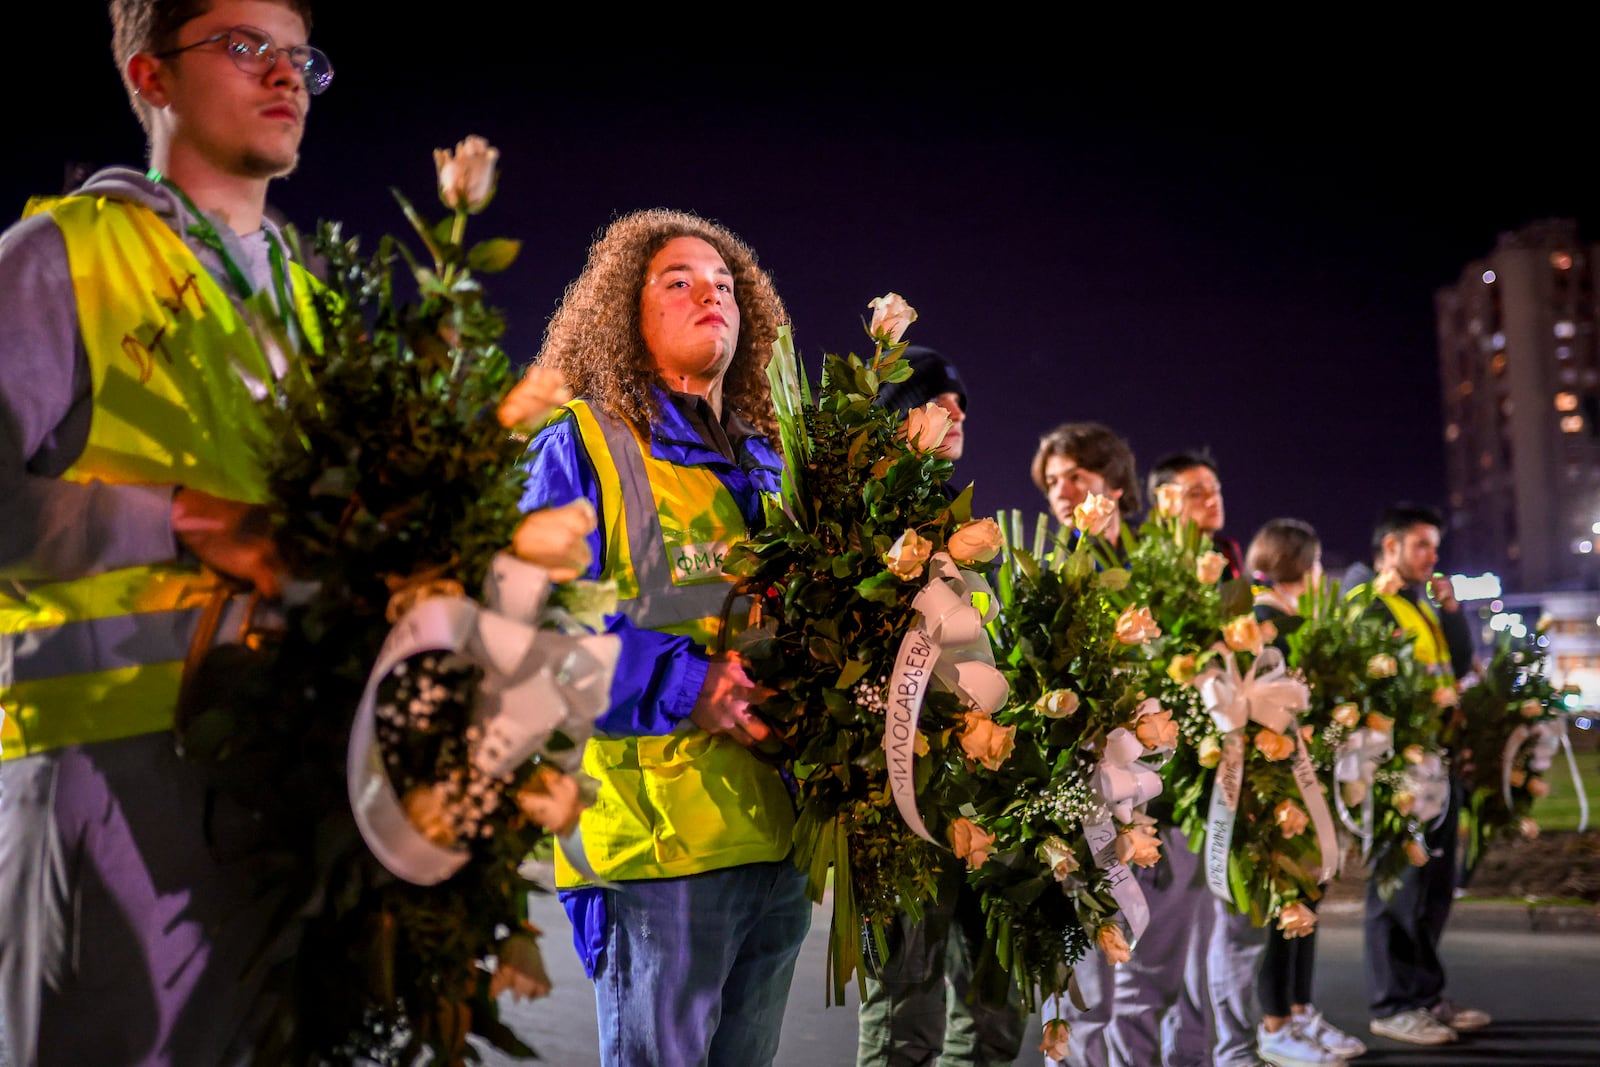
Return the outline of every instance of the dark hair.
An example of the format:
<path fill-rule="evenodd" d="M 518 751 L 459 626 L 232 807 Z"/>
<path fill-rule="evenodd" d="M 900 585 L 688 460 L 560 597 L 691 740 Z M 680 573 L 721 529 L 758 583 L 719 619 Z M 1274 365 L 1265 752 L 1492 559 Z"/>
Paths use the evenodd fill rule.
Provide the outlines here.
<path fill-rule="evenodd" d="M 1050 457 L 1058 455 L 1070 459 L 1080 467 L 1104 478 L 1109 489 L 1123 491 L 1117 505 L 1124 516 L 1130 516 L 1139 511 L 1142 501 L 1137 482 L 1135 456 L 1125 440 L 1103 424 L 1096 422 L 1062 423 L 1041 437 L 1031 465 L 1032 481 L 1041 492 L 1046 492 L 1045 467 Z"/>
<path fill-rule="evenodd" d="M 1246 566 L 1253 575 L 1258 575 L 1274 583 L 1295 581 L 1303 577 L 1314 565 L 1320 550 L 1320 540 L 1310 524 L 1296 518 L 1276 518 L 1265 523 L 1252 538 L 1246 553 Z"/>
<path fill-rule="evenodd" d="M 1154 499 L 1158 487 L 1172 482 L 1184 471 L 1203 466 L 1220 478 L 1220 473 L 1216 462 L 1208 449 L 1202 448 L 1196 450 L 1173 453 L 1163 457 L 1154 464 L 1147 474 L 1147 489 L 1150 496 Z"/>
<path fill-rule="evenodd" d="M 188 22 L 210 11 L 212 0 L 109 0 L 109 13 L 113 31 L 112 42 L 113 58 L 136 116 L 149 134 L 149 108 L 137 95 L 127 76 L 127 64 L 133 55 L 143 52 L 156 53 L 175 47 L 179 30 Z M 311 0 L 269 0 L 293 11 L 302 21 L 308 34 L 312 27 Z"/>
<path fill-rule="evenodd" d="M 1391 534 L 1401 534 L 1415 526 L 1427 525 L 1442 531 L 1444 526 L 1443 517 L 1438 511 L 1428 506 L 1405 503 L 1399 503 L 1384 509 L 1374 526 L 1371 543 L 1372 558 L 1376 561 L 1382 554 L 1384 539 Z"/>
<path fill-rule="evenodd" d="M 963 414 L 968 410 L 968 398 L 965 388 L 953 363 L 941 353 L 926 346 L 908 345 L 900 357 L 912 367 L 912 375 L 903 381 L 883 384 L 873 402 L 878 406 L 903 412 L 920 407 L 946 393 L 956 393 Z"/>

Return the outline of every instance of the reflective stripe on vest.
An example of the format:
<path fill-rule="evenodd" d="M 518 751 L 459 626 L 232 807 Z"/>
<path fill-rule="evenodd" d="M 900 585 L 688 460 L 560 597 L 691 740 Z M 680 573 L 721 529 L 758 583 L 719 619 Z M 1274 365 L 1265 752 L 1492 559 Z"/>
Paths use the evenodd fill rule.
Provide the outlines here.
<path fill-rule="evenodd" d="M 1390 594 L 1377 597 L 1385 604 L 1400 627 L 1408 634 L 1414 637 L 1413 655 L 1431 674 L 1454 681 L 1449 652 L 1440 622 L 1431 605 L 1421 598 L 1415 602 L 1398 594 Z"/>
<path fill-rule="evenodd" d="M 619 881 L 681 876 L 743 864 L 781 860 L 789 853 L 794 817 L 793 802 L 778 772 L 726 737 L 709 735 L 688 725 L 667 736 L 592 737 L 585 748 L 583 770 L 601 782 L 596 802 L 580 816 L 586 858 L 600 878 Z M 647 446 L 625 421 L 578 400 L 569 405 L 600 484 L 602 530 L 606 547 L 601 576 L 618 582 L 620 610 L 639 626 L 690 637 L 709 648 L 717 641 L 721 609 L 731 587 L 719 570 L 702 580 L 676 581 L 671 545 L 702 541 L 731 544 L 747 536 L 739 505 L 714 471 L 678 465 L 647 455 Z M 556 880 L 561 888 L 584 884 L 557 849 Z"/>
<path fill-rule="evenodd" d="M 269 494 L 258 456 L 268 437 L 260 406 L 239 374 L 271 381 L 270 367 L 234 303 L 169 226 L 142 204 L 103 197 L 75 196 L 32 202 L 29 211 L 48 210 L 62 233 L 74 285 L 79 331 L 88 359 L 94 410 L 84 451 L 61 477 L 68 481 L 159 485 L 180 484 L 234 500 L 264 502 Z M 201 607 L 217 585 L 194 564 L 171 563 L 115 570 L 68 581 L 0 585 L 0 627 L 12 659 L 11 682 L 0 679 L 0 704 L 7 712 L 0 755 L 10 758 L 71 744 L 114 739 L 171 728 L 186 649 Z M 309 321 L 314 281 L 297 265 L 290 263 L 291 284 L 303 323 Z"/>

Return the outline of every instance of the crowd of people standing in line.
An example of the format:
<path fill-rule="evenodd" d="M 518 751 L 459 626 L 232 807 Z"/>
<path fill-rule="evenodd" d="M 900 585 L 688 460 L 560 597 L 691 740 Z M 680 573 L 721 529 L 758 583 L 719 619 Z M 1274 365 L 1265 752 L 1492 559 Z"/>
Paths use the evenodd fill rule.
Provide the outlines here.
<path fill-rule="evenodd" d="M 261 471 L 240 444 L 255 427 L 247 387 L 225 368 L 257 356 L 241 306 L 259 291 L 292 306 L 313 286 L 265 212 L 268 183 L 295 168 L 309 100 L 332 80 L 328 58 L 311 45 L 308 0 L 111 0 L 116 62 L 149 143 L 149 172 L 111 167 L 0 235 L 0 487 L 11 508 L 0 532 L 0 700 L 6 709 L 0 813 L 0 1015 L 14 1064 L 243 1064 L 263 1037 L 260 936 L 273 909 L 249 849 L 217 838 L 232 827 L 173 746 L 173 714 L 197 601 L 228 575 L 269 601 L 280 595 L 283 569 L 268 532 Z M 525 509 L 587 498 L 597 515 L 589 577 L 616 581 L 622 601 L 610 628 L 623 643 L 611 702 L 583 764 L 602 786 L 582 825 L 587 858 L 607 886 L 557 872 L 575 943 L 594 984 L 605 1064 L 770 1064 L 797 956 L 812 919 L 801 876 L 788 861 L 793 810 L 780 770 L 749 751 L 769 733 L 758 712 L 763 692 L 716 640 L 724 576 L 673 565 L 750 536 L 782 474 L 764 360 L 787 313 L 754 252 L 730 229 L 685 212 L 652 209 L 621 216 L 605 230 L 550 321 L 538 361 L 563 373 L 579 399 L 529 443 Z M 1163 862 L 1139 874 L 1153 917 L 1129 964 L 1080 968 L 1087 1009 L 1052 1008 L 1072 1023 L 1071 1063 L 1136 1065 L 1339 1059 L 1362 1050 L 1316 1012 L 1310 986 L 1312 944 L 1269 940 L 1207 895 L 1194 854 L 1169 830 Z M 861 1064 L 1012 1063 L 1024 1028 L 1016 1003 L 981 1005 L 965 995 L 964 946 L 982 930 L 958 884 L 917 922 L 902 924 L 861 1008 Z M 1368 900 L 1367 949 L 1374 1033 L 1435 1044 L 1489 1020 L 1444 998 L 1437 944 L 1451 901 L 1452 837 L 1445 826 L 1432 857 L 1391 900 Z M 1262 574 L 1261 611 L 1277 611 L 1317 570 L 1314 534 L 1290 522 L 1261 532 L 1247 554 L 1227 535 L 1217 465 L 1198 452 L 1157 462 L 1145 486 L 1182 485 L 1190 518 L 1211 533 L 1236 574 Z M 1397 570 L 1408 586 L 1386 606 L 1438 671 L 1459 671 L 1456 604 L 1430 582 L 1441 526 L 1424 512 L 1401 512 L 1375 535 L 1375 568 Z M 1114 496 L 1127 520 L 1143 499 L 1130 448 L 1102 425 L 1078 422 L 1044 435 L 1033 477 L 1062 523 L 1089 491 Z M 905 393 L 880 403 L 944 405 L 957 427 L 942 447 L 959 458 L 968 398 L 951 361 L 922 349 Z M 125 339 L 148 327 L 168 360 L 150 357 L 131 378 Z M 178 309 L 151 285 L 183 278 Z"/>

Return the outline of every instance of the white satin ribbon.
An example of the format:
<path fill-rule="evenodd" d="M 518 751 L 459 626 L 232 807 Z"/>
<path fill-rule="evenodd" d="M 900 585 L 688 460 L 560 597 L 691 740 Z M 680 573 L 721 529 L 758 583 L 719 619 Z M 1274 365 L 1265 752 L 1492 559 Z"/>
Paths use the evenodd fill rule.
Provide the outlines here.
<path fill-rule="evenodd" d="M 1588 802 L 1567 728 L 1567 716 L 1563 714 L 1555 718 L 1517 726 L 1508 738 L 1502 754 L 1502 787 L 1504 800 L 1508 811 L 1513 809 L 1511 777 L 1515 761 L 1524 745 L 1531 740 L 1532 748 L 1527 761 L 1528 771 L 1543 774 L 1552 767 L 1557 751 L 1564 752 L 1579 804 L 1579 833 L 1587 830 L 1589 815 Z"/>
<path fill-rule="evenodd" d="M 931 684 L 937 682 L 960 698 L 965 705 L 990 714 L 1003 706 L 1010 686 L 995 665 L 985 625 L 999 610 L 987 581 L 980 574 L 960 569 L 946 552 L 929 559 L 927 583 L 911 602 L 921 618 L 905 633 L 899 648 L 889 686 L 883 744 L 892 794 L 905 823 L 922 838 L 939 844 L 928 832 L 916 804 L 914 778 L 915 742 L 921 706 Z M 978 594 L 986 598 L 986 610 L 980 611 L 972 602 Z"/>
<path fill-rule="evenodd" d="M 1393 756 L 1392 734 L 1363 727 L 1350 732 L 1341 743 L 1335 755 L 1334 772 L 1334 798 L 1340 821 L 1361 843 L 1361 854 L 1364 861 L 1369 855 L 1375 827 L 1375 796 L 1374 787 L 1377 767 Z M 1365 787 L 1361 803 L 1361 823 L 1357 825 L 1344 801 L 1341 786 L 1348 782 L 1360 782 Z"/>
<path fill-rule="evenodd" d="M 421 652 L 438 651 L 465 655 L 484 670 L 471 718 L 482 732 L 469 757 L 477 768 L 489 775 L 503 775 L 537 752 L 569 773 L 577 769 L 595 720 L 606 710 L 620 645 L 618 637 L 606 634 L 569 635 L 539 626 L 551 585 L 547 571 L 504 552 L 495 557 L 485 583 L 485 604 L 454 596 L 431 597 L 418 603 L 391 629 L 374 666 L 353 723 L 347 762 L 347 786 L 355 820 L 373 855 L 395 876 L 416 884 L 433 885 L 453 875 L 469 858 L 465 847 L 442 848 L 425 838 L 409 820 L 387 774 L 376 738 L 375 707 L 379 685 L 404 659 Z M 558 841 L 576 870 L 595 882 L 576 832 Z M 544 753 L 544 747 L 557 731 L 575 743 L 560 753 Z"/>
<path fill-rule="evenodd" d="M 1309 690 L 1303 682 L 1288 675 L 1281 651 L 1271 646 L 1255 657 L 1248 671 L 1241 675 L 1233 652 L 1226 653 L 1222 669 L 1210 669 L 1198 685 L 1205 707 L 1223 733 L 1222 754 L 1210 800 L 1204 860 L 1208 887 L 1220 900 L 1233 901 L 1226 870 L 1244 773 L 1245 751 L 1245 727 L 1252 722 L 1290 738 L 1296 749 L 1291 769 L 1317 837 L 1320 867 L 1314 874 L 1320 884 L 1331 878 L 1336 868 L 1338 852 L 1332 817 L 1294 714 L 1309 705 Z"/>
<path fill-rule="evenodd" d="M 1161 793 L 1163 786 L 1159 772 L 1140 760 L 1145 747 L 1131 730 L 1118 727 L 1107 734 L 1104 753 L 1091 775 L 1091 786 L 1119 821 L 1125 823 L 1132 821 L 1135 808 L 1146 803 Z"/>
<path fill-rule="evenodd" d="M 1083 826 L 1086 839 L 1096 863 L 1103 872 L 1106 884 L 1128 925 L 1130 935 L 1129 948 L 1134 947 L 1148 925 L 1150 917 L 1149 905 L 1130 868 L 1117 857 L 1115 847 L 1118 830 L 1110 817 L 1111 813 L 1103 808 L 1094 816 L 1085 819 Z"/>
<path fill-rule="evenodd" d="M 1436 753 L 1427 753 L 1420 763 L 1407 766 L 1400 786 L 1414 797 L 1414 802 L 1410 816 L 1422 823 L 1435 823 L 1443 817 L 1447 810 L 1450 797 L 1450 786 L 1448 770 L 1441 756 Z"/>

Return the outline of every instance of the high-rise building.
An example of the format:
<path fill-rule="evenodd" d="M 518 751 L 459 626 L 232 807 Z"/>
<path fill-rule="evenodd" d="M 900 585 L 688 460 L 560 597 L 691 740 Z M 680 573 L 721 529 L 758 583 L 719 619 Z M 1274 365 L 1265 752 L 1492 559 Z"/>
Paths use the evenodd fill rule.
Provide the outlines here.
<path fill-rule="evenodd" d="M 1600 347 L 1596 339 L 1598 246 L 1581 241 L 1575 220 L 1552 218 L 1501 234 L 1490 254 L 1466 266 L 1457 282 L 1435 294 L 1450 510 L 1449 555 L 1453 568 L 1497 573 L 1508 591 L 1600 590 Z"/>

